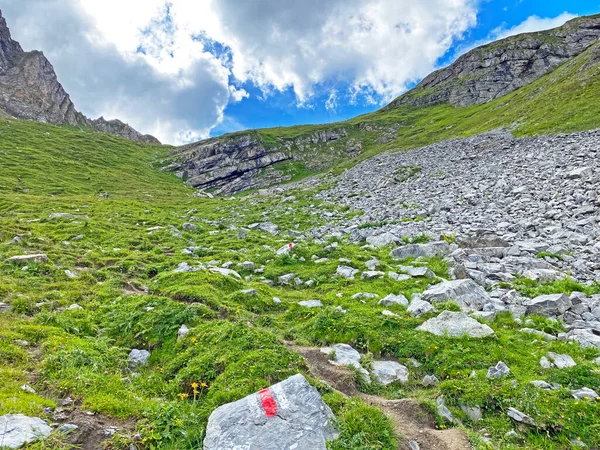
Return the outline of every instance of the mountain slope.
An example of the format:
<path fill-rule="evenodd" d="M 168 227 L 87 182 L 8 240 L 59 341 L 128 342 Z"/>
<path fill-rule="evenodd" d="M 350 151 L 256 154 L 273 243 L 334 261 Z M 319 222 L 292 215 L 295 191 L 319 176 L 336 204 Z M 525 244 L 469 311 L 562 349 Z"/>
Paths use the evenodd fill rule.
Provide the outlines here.
<path fill-rule="evenodd" d="M 5 19 L 0 10 L 0 109 L 9 115 L 18 118 L 91 129 L 102 132 L 106 132 L 132 140 L 154 143 L 160 143 L 157 139 L 149 135 L 143 135 L 128 125 L 118 120 L 107 121 L 102 118 L 93 121 L 77 111 L 68 94 L 58 80 L 52 64 L 40 51 L 25 52 L 17 41 L 13 41 Z"/>
<path fill-rule="evenodd" d="M 488 102 L 507 94 L 538 79 L 572 58 L 579 55 L 596 42 L 600 36 L 600 15 L 574 19 L 562 26 L 551 30 L 514 36 L 482 46 L 463 55 L 448 67 L 434 72 L 428 76 L 412 90 L 391 103 L 387 108 L 392 108 L 405 103 L 414 106 L 424 106 L 442 103 L 449 103 L 454 106 L 467 106 Z"/>
<path fill-rule="evenodd" d="M 413 90 L 376 112 L 338 123 L 255 130 L 235 133 L 178 148 L 171 155 L 171 169 L 193 186 L 203 189 L 216 189 L 218 193 L 229 194 L 270 185 L 336 167 L 345 168 L 382 151 L 404 150 L 450 138 L 465 137 L 497 128 L 505 128 L 520 136 L 585 130 L 600 127 L 600 78 L 598 74 L 600 51 L 597 42 L 600 31 L 600 15 L 574 20 L 557 29 L 510 38 L 473 50 L 459 59 L 453 66 L 433 74 Z M 474 61 L 484 54 L 517 55 L 518 45 L 526 55 L 533 41 L 540 45 L 526 65 L 517 59 L 510 63 L 502 55 L 495 69 L 488 65 L 477 70 L 468 78 L 473 82 L 464 103 L 471 106 L 455 106 L 450 103 L 450 94 L 461 89 L 449 90 L 449 86 L 462 86 L 456 67 L 470 66 L 464 61 Z M 491 94 L 485 79 L 509 66 L 523 69 L 517 78 L 507 76 L 496 92 Z M 444 78 L 444 82 L 431 87 L 430 79 Z M 505 96 L 494 97 L 511 89 Z M 526 79 L 529 84 L 519 87 Z"/>

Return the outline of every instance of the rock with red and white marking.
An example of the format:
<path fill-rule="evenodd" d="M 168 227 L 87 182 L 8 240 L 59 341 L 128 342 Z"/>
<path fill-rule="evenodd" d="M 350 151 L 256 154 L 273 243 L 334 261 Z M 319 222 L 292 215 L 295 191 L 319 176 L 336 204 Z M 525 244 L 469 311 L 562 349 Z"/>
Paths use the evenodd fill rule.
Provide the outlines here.
<path fill-rule="evenodd" d="M 203 447 L 207 450 L 238 449 L 251 450 L 309 449 L 314 450 L 325 450 L 327 441 L 336 439 L 339 435 L 334 425 L 334 415 L 328 406 L 323 402 L 319 393 L 307 381 L 302 375 L 298 374 L 259 392 L 232 403 L 223 405 L 213 411 L 209 419 Z"/>
<path fill-rule="evenodd" d="M 294 243 L 290 243 L 285 245 L 284 246 L 277 250 L 276 255 L 278 256 L 286 254 L 289 254 L 291 251 L 295 246 L 295 244 Z"/>

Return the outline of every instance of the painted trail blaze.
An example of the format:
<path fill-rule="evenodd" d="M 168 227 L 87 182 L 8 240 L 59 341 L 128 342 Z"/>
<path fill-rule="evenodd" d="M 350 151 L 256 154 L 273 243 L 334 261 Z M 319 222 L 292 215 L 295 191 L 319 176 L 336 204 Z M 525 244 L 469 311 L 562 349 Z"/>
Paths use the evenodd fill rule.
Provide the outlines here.
<path fill-rule="evenodd" d="M 270 391 L 269 388 L 259 391 L 259 395 L 261 400 L 261 403 L 267 417 L 274 417 L 277 412 L 277 404 Z"/>

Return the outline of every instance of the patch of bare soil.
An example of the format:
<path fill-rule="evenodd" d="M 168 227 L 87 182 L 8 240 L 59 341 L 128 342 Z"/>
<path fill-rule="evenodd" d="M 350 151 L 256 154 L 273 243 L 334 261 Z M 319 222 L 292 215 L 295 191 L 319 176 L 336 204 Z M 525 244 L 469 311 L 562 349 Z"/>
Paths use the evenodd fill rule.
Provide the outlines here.
<path fill-rule="evenodd" d="M 122 433 L 127 432 L 132 430 L 135 424 L 133 420 L 127 422 L 123 422 L 116 419 L 99 414 L 88 413 L 77 408 L 69 409 L 65 408 L 57 411 L 57 418 L 60 417 L 59 423 L 64 424 L 72 424 L 77 425 L 77 429 L 68 435 L 68 441 L 83 450 L 100 450 L 104 449 L 104 443 L 111 438 L 113 434 L 117 432 Z"/>
<path fill-rule="evenodd" d="M 303 356 L 313 376 L 326 382 L 335 389 L 349 396 L 357 396 L 367 403 L 380 408 L 393 422 L 396 433 L 401 437 L 398 447 L 399 450 L 410 450 L 409 441 L 416 441 L 422 450 L 471 450 L 472 447 L 465 432 L 459 429 L 435 430 L 435 422 L 431 415 L 413 399 L 388 400 L 381 397 L 360 393 L 356 388 L 351 371 L 345 367 L 329 364 L 328 356 L 320 352 L 319 348 L 303 347 L 288 343 L 289 348 Z"/>

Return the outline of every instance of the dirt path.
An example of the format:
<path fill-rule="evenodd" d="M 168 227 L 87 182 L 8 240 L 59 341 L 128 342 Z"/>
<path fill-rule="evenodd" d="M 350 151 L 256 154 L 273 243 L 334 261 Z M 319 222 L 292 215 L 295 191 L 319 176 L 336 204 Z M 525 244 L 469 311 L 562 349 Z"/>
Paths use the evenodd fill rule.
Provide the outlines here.
<path fill-rule="evenodd" d="M 330 364 L 327 355 L 323 354 L 318 348 L 306 347 L 288 344 L 289 348 L 303 356 L 307 363 L 313 376 L 325 381 L 335 389 L 349 396 L 357 396 L 367 403 L 379 408 L 393 421 L 396 433 L 402 437 L 398 446 L 398 450 L 410 450 L 409 441 L 414 441 L 418 443 L 421 450 L 468 450 L 472 449 L 466 434 L 461 429 L 436 430 L 434 418 L 413 399 L 388 400 L 380 397 L 364 394 L 357 391 L 352 374 L 347 368 Z"/>

